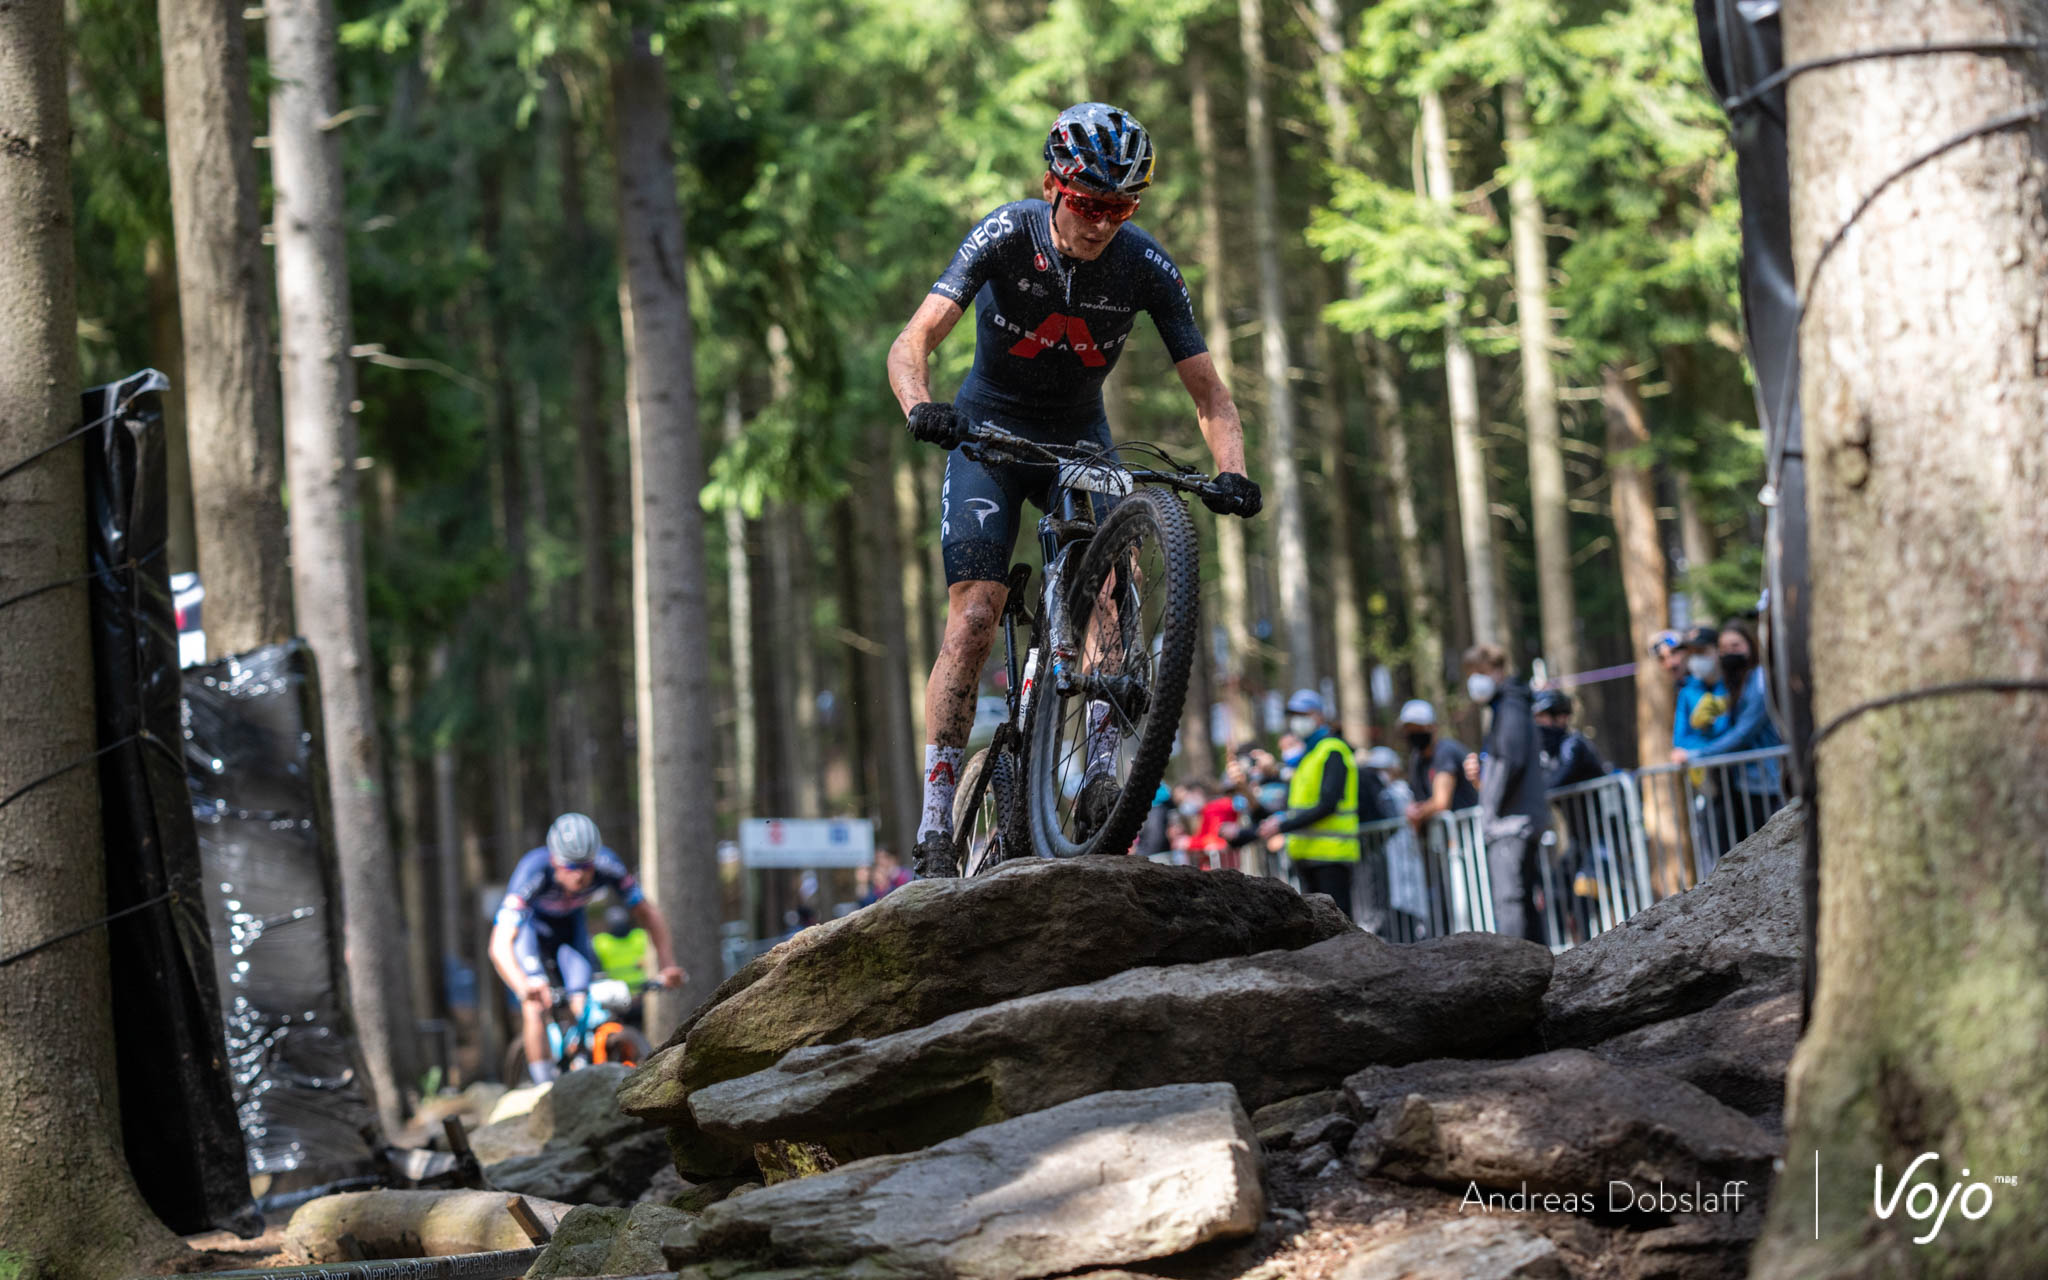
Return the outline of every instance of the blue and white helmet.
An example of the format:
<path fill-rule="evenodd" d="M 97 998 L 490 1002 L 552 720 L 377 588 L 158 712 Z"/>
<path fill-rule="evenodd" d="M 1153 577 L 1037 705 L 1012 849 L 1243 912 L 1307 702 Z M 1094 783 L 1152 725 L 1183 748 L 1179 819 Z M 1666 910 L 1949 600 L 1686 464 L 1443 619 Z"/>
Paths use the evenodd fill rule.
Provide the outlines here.
<path fill-rule="evenodd" d="M 1076 104 L 1061 112 L 1051 128 L 1043 153 L 1049 170 L 1060 181 L 1111 197 L 1134 197 L 1152 183 L 1154 156 L 1148 133 L 1133 116 L 1117 107 L 1099 101 Z"/>
<path fill-rule="evenodd" d="M 552 860 L 567 865 L 583 865 L 594 860 L 601 845 L 598 827 L 588 816 L 575 812 L 568 812 L 559 816 L 549 828 L 546 838 L 546 845 Z"/>

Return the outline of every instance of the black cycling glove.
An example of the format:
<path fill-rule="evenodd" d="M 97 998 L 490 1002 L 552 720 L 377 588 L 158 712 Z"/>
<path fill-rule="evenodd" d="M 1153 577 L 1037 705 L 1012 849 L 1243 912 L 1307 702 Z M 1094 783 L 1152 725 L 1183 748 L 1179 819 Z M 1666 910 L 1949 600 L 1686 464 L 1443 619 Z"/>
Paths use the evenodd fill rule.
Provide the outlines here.
<path fill-rule="evenodd" d="M 1249 518 L 1258 514 L 1262 508 L 1263 502 L 1260 487 L 1246 476 L 1237 473 L 1225 472 L 1216 476 L 1211 489 L 1202 495 L 1202 501 L 1208 509 L 1220 515 L 1233 515 Z"/>
<path fill-rule="evenodd" d="M 961 417 L 953 405 L 946 402 L 925 402 L 912 407 L 908 416 L 908 429 L 913 439 L 925 443 L 932 444 L 949 451 L 966 442 L 970 437 L 971 428 L 969 423 Z"/>

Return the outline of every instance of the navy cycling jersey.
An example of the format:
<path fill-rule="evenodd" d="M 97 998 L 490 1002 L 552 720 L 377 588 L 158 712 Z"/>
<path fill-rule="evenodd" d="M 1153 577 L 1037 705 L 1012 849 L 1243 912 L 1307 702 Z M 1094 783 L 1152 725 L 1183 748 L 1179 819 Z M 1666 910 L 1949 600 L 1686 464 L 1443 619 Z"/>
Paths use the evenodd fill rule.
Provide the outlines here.
<path fill-rule="evenodd" d="M 573 894 L 557 882 L 548 849 L 540 846 L 523 856 L 513 871 L 497 915 L 498 922 L 521 925 L 533 914 L 559 919 L 580 912 L 600 894 L 608 890 L 617 894 L 623 904 L 631 908 L 645 900 L 637 879 L 618 856 L 608 848 L 600 848 L 593 863 L 596 873 L 587 889 Z"/>
<path fill-rule="evenodd" d="M 974 366 L 957 397 L 1022 417 L 1088 423 L 1102 415 L 1101 386 L 1123 351 L 1140 311 L 1149 314 L 1175 364 L 1206 351 L 1182 275 L 1151 235 L 1127 222 L 1093 262 L 1063 256 L 1053 247 L 1050 204 L 1030 198 L 1005 205 L 981 219 L 931 291 L 977 311 Z"/>

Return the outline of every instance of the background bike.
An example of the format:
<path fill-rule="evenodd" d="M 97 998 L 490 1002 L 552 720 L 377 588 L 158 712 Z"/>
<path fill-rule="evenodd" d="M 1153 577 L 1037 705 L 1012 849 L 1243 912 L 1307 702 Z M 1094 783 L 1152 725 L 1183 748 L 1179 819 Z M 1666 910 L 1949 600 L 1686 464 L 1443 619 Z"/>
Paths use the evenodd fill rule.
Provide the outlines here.
<path fill-rule="evenodd" d="M 1038 532 L 1045 567 L 1034 607 L 1026 594 L 1030 566 L 1012 567 L 1002 619 L 1010 712 L 987 747 L 968 761 L 955 802 L 955 853 L 963 875 L 983 874 L 1010 858 L 1125 854 L 1136 837 L 1173 749 L 1199 630 L 1199 540 L 1179 491 L 1202 497 L 1219 492 L 1212 477 L 1186 469 L 1153 445 L 1137 443 L 1106 449 L 1038 444 L 985 423 L 960 447 L 965 456 L 988 465 L 1057 467 L 1056 476 Z M 1164 470 L 1126 466 L 1125 454 L 1155 458 Z"/>
<path fill-rule="evenodd" d="M 592 980 L 579 1015 L 574 1009 L 565 990 L 558 985 L 550 987 L 550 1015 L 546 1025 L 549 1049 L 558 1071 L 563 1073 L 599 1063 L 618 1062 L 636 1066 L 647 1058 L 651 1048 L 643 1035 L 622 1020 L 637 995 L 662 988 L 655 980 L 635 983 L 609 978 Z M 506 1049 L 502 1079 L 511 1084 L 525 1083 L 527 1058 L 523 1037 L 515 1033 Z"/>

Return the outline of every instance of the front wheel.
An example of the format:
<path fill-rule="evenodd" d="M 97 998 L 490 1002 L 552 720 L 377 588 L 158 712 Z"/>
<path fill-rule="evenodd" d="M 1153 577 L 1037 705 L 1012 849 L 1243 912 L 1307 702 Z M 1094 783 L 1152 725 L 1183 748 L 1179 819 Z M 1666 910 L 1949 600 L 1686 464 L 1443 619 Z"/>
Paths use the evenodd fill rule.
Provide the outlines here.
<path fill-rule="evenodd" d="M 1032 714 L 1027 801 L 1034 847 L 1041 857 L 1117 855 L 1129 852 L 1155 799 L 1179 727 L 1199 626 L 1199 541 L 1183 502 L 1169 492 L 1143 489 L 1123 499 L 1100 525 L 1067 591 L 1078 656 L 1063 676 L 1041 675 L 1039 701 Z"/>
<path fill-rule="evenodd" d="M 1026 826 L 1013 733 L 1005 729 L 991 746 L 975 754 L 963 769 L 953 808 L 956 858 L 963 878 L 987 874 L 1009 859 L 1032 856 Z"/>

